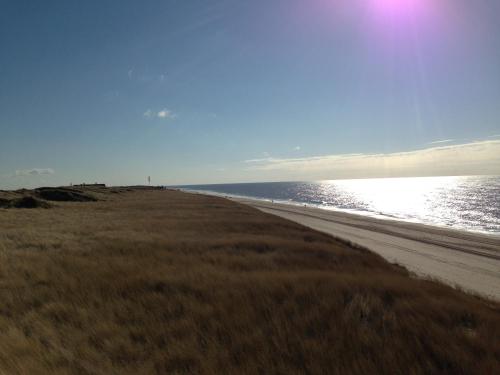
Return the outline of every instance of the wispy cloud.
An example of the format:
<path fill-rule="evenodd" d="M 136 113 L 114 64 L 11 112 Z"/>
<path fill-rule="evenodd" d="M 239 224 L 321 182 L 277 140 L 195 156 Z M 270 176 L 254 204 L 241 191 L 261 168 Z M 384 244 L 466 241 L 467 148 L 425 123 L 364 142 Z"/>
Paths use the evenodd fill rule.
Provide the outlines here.
<path fill-rule="evenodd" d="M 438 144 L 442 144 L 449 143 L 454 141 L 454 139 L 448 139 L 444 140 L 439 140 L 427 143 L 430 145 Z"/>
<path fill-rule="evenodd" d="M 490 141 L 478 141 L 465 144 L 438 146 L 413 151 L 381 154 L 347 154 L 316 156 L 301 158 L 265 158 L 246 160 L 247 171 L 272 172 L 274 176 L 280 174 L 286 178 L 312 178 L 316 179 L 405 176 L 465 174 L 498 174 L 500 170 L 500 139 Z"/>
<path fill-rule="evenodd" d="M 251 164 L 252 164 L 271 163 L 284 160 L 299 160 L 297 159 L 279 159 L 268 157 L 264 157 L 266 158 L 261 158 L 251 159 L 245 160 L 244 163 Z"/>
<path fill-rule="evenodd" d="M 174 112 L 170 110 L 165 108 L 157 112 L 152 111 L 154 110 L 149 109 L 144 112 L 143 116 L 147 118 L 152 118 L 154 117 L 162 119 L 175 119 L 178 117 L 177 116 Z"/>
<path fill-rule="evenodd" d="M 301 147 L 300 146 L 296 146 L 295 148 L 294 146 L 294 151 L 300 151 L 301 149 Z"/>
<path fill-rule="evenodd" d="M 245 160 L 244 163 L 249 163 L 247 164 L 255 163 L 259 163 L 271 160 L 275 160 L 276 159 L 272 158 L 270 153 L 268 152 L 263 152 L 262 151 L 261 156 L 251 159 Z"/>
<path fill-rule="evenodd" d="M 51 175 L 55 173 L 54 169 L 48 168 L 32 168 L 34 169 L 20 170 L 16 170 L 15 175 L 17 177 L 36 176 L 47 175 Z"/>
<path fill-rule="evenodd" d="M 129 81 L 136 83 L 134 84 L 147 85 L 153 85 L 157 84 L 161 85 L 168 81 L 169 74 L 165 72 L 157 71 L 155 72 L 143 67 L 135 67 L 130 69 L 126 72 Z"/>
<path fill-rule="evenodd" d="M 160 111 L 157 114 L 158 117 L 164 119 L 174 119 L 178 116 L 172 112 L 172 111 L 168 109 L 164 109 Z"/>

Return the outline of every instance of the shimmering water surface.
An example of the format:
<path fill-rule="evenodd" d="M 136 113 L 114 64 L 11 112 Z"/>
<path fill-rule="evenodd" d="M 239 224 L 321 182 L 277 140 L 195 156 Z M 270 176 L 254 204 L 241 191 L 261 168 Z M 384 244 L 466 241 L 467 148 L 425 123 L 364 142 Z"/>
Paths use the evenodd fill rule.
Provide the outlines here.
<path fill-rule="evenodd" d="M 355 213 L 456 228 L 500 235 L 500 176 L 472 176 L 470 177 L 437 177 L 340 180 L 309 182 L 290 182 L 183 186 L 182 189 L 215 193 L 225 195 L 248 197 L 292 204 L 305 204 L 325 209 L 340 210 Z"/>

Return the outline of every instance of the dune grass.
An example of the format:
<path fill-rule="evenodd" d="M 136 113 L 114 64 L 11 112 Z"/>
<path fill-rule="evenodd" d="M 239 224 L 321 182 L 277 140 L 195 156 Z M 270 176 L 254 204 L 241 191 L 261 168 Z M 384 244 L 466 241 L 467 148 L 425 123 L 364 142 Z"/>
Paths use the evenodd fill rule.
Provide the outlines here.
<path fill-rule="evenodd" d="M 17 210 L 0 209 L 0 374 L 173 374 L 180 373 L 223 374 L 399 374 L 468 373 L 491 374 L 500 372 L 500 306 L 437 283 L 413 278 L 402 268 L 390 265 L 377 255 L 342 243 L 328 236 L 248 207 L 218 198 L 170 191 L 136 190 L 98 193 L 100 202 L 54 203 L 51 209 Z"/>

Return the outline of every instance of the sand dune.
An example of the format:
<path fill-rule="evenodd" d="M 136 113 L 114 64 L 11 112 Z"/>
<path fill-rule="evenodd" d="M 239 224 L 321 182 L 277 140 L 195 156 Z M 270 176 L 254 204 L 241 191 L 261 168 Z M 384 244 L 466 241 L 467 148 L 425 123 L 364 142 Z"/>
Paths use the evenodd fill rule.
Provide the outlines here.
<path fill-rule="evenodd" d="M 340 212 L 247 199 L 238 198 L 237 201 L 248 204 L 261 210 L 290 220 L 366 247 L 382 256 L 391 262 L 400 264 L 420 276 L 436 279 L 465 290 L 500 300 L 500 236 L 486 235 L 391 220 L 384 220 Z"/>
<path fill-rule="evenodd" d="M 500 304 L 461 292 L 443 284 L 413 277 L 400 267 L 394 267 L 377 254 L 350 245 L 319 232 L 252 207 L 216 197 L 159 189 L 78 187 L 77 192 L 96 199 L 71 201 L 57 193 L 48 209 L 0 209 L 0 301 L 0 374 L 241 374 L 380 374 L 405 373 L 488 374 L 500 373 Z M 413 235 L 402 226 L 388 225 L 384 228 L 369 220 L 291 207 L 249 202 L 267 210 L 344 237 L 351 231 L 360 243 L 365 238 L 398 255 L 385 238 L 387 231 L 400 231 L 399 237 Z M 449 246 L 463 245 L 462 251 L 447 249 L 455 254 L 497 262 L 494 244 L 471 239 L 469 246 L 460 238 L 448 239 Z M 8 201 L 20 195 L 3 193 Z M 424 231 L 427 243 L 434 238 Z M 36 194 L 32 191 L 22 191 L 28 197 Z"/>

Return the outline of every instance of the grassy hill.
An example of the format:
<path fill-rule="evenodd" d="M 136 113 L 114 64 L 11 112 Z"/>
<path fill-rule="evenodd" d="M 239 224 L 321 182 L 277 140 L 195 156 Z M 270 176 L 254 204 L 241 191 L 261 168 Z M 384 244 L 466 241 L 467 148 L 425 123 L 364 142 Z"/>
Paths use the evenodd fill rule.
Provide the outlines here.
<path fill-rule="evenodd" d="M 293 223 L 220 198 L 151 189 L 81 189 L 77 192 L 92 198 L 78 201 L 50 201 L 50 209 L 0 209 L 0 374 L 171 374 L 180 373 L 229 374 L 362 374 L 385 373 L 395 374 L 470 373 L 491 374 L 500 372 L 500 305 L 453 289 L 438 283 L 414 278 L 403 269 L 389 264 L 377 255 Z M 36 193 L 24 191 L 20 193 L 3 193 L 5 201 Z"/>

